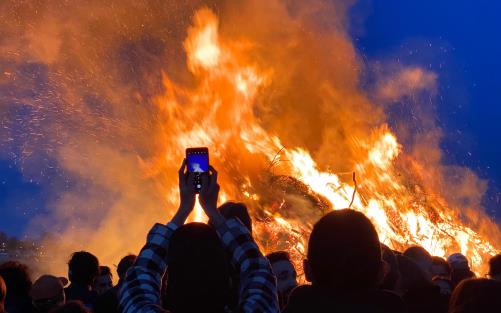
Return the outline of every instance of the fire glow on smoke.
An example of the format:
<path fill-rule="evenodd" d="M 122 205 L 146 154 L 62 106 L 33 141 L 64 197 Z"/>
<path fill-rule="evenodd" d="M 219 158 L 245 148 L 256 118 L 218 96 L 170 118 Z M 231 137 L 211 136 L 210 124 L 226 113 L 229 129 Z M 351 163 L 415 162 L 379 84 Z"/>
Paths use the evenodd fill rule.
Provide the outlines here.
<path fill-rule="evenodd" d="M 55 40 L 46 42 L 29 35 L 31 55 L 10 54 L 13 65 L 37 59 L 48 67 L 47 86 L 36 101 L 15 98 L 33 109 L 30 123 L 35 123 L 45 140 L 26 140 L 21 155 L 27 164 L 36 147 L 55 151 L 59 165 L 80 182 L 77 189 L 67 191 L 54 203 L 51 217 L 36 217 L 33 226 L 62 227 L 60 241 L 47 243 L 52 255 L 65 260 L 72 250 L 85 248 L 97 254 L 104 264 L 115 264 L 125 253 L 138 251 L 152 222 L 165 221 L 174 213 L 178 201 L 176 171 L 186 147 L 209 146 L 211 163 L 220 171 L 221 201 L 235 200 L 247 203 L 255 222 L 254 236 L 265 252 L 286 248 L 298 260 L 304 257 L 308 235 L 314 222 L 328 211 L 350 207 L 364 213 L 374 222 L 382 243 L 400 251 L 411 245 L 421 245 L 434 255 L 444 256 L 460 251 L 468 257 L 475 270 L 481 271 L 488 257 L 498 252 L 499 230 L 480 210 L 478 201 L 469 201 L 465 207 L 455 202 L 447 188 L 457 189 L 458 197 L 463 197 L 463 188 L 481 192 L 475 182 L 479 181 L 469 170 L 441 165 L 438 127 L 423 113 L 424 127 L 431 130 L 420 135 L 404 134 L 411 147 L 404 147 L 388 125 L 382 102 L 402 100 L 407 94 L 432 92 L 436 76 L 417 67 L 396 69 L 396 74 L 380 80 L 373 101 L 359 87 L 362 66 L 344 28 L 345 4 L 319 2 L 247 1 L 195 7 L 190 26 L 182 17 L 164 16 L 161 9 L 153 10 L 144 2 L 119 4 L 138 13 L 132 17 L 112 5 L 102 8 L 94 2 L 90 17 L 73 16 L 82 23 L 71 22 L 63 32 L 60 18 L 48 8 L 43 13 L 47 22 L 41 32 Z M 121 73 L 105 55 L 113 48 L 125 55 L 126 65 Z M 14 82 L 16 69 L 5 72 L 1 82 L 17 90 L 24 86 L 22 77 Z M 190 220 L 204 221 L 203 211 L 197 207 Z M 447 174 L 454 170 L 459 180 L 453 183 Z M 19 49 L 13 46 L 2 46 L 3 52 Z M 17 141 L 10 132 L 3 141 Z M 170 32 L 171 20 L 180 30 Z M 89 25 L 101 26 L 88 34 Z M 167 5 L 172 10 L 192 11 Z M 111 11 L 116 16 L 108 25 Z M 69 17 L 73 9 L 64 7 Z M 181 53 L 168 53 L 169 47 Z M 149 65 L 137 69 L 136 63 Z M 12 100 L 6 95 L 2 103 Z M 53 271 L 62 270 L 59 264 Z"/>

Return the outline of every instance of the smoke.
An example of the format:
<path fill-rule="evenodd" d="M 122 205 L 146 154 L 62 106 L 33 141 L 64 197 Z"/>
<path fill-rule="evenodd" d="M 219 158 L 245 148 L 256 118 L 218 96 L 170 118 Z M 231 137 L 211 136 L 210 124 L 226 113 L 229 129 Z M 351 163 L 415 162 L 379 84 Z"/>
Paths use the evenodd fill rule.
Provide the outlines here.
<path fill-rule="evenodd" d="M 445 201 L 465 210 L 469 218 L 478 222 L 486 219 L 471 216 L 477 211 L 486 184 L 468 169 L 444 165 L 439 144 L 442 134 L 436 122 L 433 107 L 427 104 L 436 92 L 437 76 L 418 67 L 397 67 L 392 64 L 379 65 L 373 89 L 366 90 L 361 87 L 362 74 L 372 69 L 362 62 L 347 31 L 347 11 L 352 3 L 348 1 L 290 1 L 266 0 L 238 1 L 95 1 L 82 3 L 63 1 L 3 1 L 0 6 L 0 118 L 3 128 L 0 134 L 0 153 L 17 164 L 25 176 L 40 183 L 48 195 L 50 214 L 34 216 L 29 227 L 55 233 L 46 243 L 47 253 L 54 261 L 44 270 L 59 274 L 64 273 L 64 263 L 72 251 L 85 249 L 97 254 L 103 264 L 116 264 L 122 255 L 139 250 L 151 225 L 156 222 L 167 222 L 176 208 L 176 170 L 184 152 L 178 144 L 211 144 L 211 160 L 222 171 L 221 179 L 229 196 L 236 197 L 248 178 L 256 189 L 264 190 L 266 181 L 262 176 L 273 156 L 242 152 L 243 140 L 235 129 L 244 129 L 247 122 L 258 123 L 269 135 L 278 137 L 286 148 L 304 148 L 310 152 L 320 168 L 343 172 L 350 171 L 366 157 L 356 143 L 372 137 L 374 130 L 394 119 L 391 110 L 402 113 L 394 122 L 396 132 L 406 147 L 405 165 L 413 165 L 406 175 L 420 181 L 425 194 L 441 194 Z M 219 18 L 219 41 L 238 53 L 238 62 L 261 69 L 270 77 L 259 89 L 249 106 L 234 107 L 235 95 L 222 94 L 226 83 L 220 80 L 208 87 L 200 83 L 210 78 L 190 66 L 184 42 L 200 9 Z M 321 212 L 312 213 L 311 203 L 295 193 L 287 197 L 295 204 L 294 219 L 306 216 L 311 223 Z M 213 88 L 210 99 L 195 99 L 188 94 L 204 88 Z M 418 132 L 407 126 L 408 116 L 417 121 L 413 125 Z M 213 143 L 216 134 L 228 133 Z M 205 123 L 200 122 L 200 116 L 208 117 Z M 201 142 L 200 135 L 206 134 L 206 141 Z"/>

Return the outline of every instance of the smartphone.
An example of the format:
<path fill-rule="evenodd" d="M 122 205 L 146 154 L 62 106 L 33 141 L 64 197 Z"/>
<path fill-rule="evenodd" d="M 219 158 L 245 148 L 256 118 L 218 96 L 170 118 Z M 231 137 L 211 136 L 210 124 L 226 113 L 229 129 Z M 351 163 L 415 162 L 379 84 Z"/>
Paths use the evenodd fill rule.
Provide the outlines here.
<path fill-rule="evenodd" d="M 198 192 L 202 189 L 201 175 L 209 172 L 209 153 L 207 147 L 199 147 L 197 148 L 187 148 L 186 151 L 187 168 L 189 173 L 195 173 L 194 189 Z"/>

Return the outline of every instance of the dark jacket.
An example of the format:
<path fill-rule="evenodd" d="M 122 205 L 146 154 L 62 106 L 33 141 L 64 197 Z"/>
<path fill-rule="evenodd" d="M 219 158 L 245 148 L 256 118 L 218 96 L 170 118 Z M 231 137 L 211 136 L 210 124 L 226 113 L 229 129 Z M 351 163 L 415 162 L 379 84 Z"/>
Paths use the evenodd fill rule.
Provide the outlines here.
<path fill-rule="evenodd" d="M 352 292 L 339 292 L 323 289 L 309 285 L 302 285 L 293 290 L 289 298 L 289 302 L 283 313 L 298 313 L 302 312 L 321 313 L 406 313 L 405 306 L 401 298 L 397 295 L 389 291 L 375 289 Z"/>
<path fill-rule="evenodd" d="M 94 313 L 118 313 L 118 291 L 120 287 L 120 283 L 119 285 L 115 286 L 104 293 L 104 294 L 100 295 L 94 303 L 93 308 Z"/>
<path fill-rule="evenodd" d="M 66 298 L 66 301 L 74 300 L 78 300 L 82 302 L 84 306 L 90 309 L 92 309 L 92 307 L 94 303 L 97 298 L 97 292 L 93 291 L 94 290 L 89 290 L 89 288 L 81 286 L 78 286 L 74 284 L 70 284 L 70 286 L 64 289 L 65 294 Z"/>
<path fill-rule="evenodd" d="M 448 305 L 449 297 L 440 293 L 440 288 L 430 283 L 431 284 L 425 284 L 414 286 L 407 291 L 403 297 L 403 299 L 406 304 L 409 313 L 419 313 L 423 312 L 432 313 L 447 313 L 448 309 Z"/>

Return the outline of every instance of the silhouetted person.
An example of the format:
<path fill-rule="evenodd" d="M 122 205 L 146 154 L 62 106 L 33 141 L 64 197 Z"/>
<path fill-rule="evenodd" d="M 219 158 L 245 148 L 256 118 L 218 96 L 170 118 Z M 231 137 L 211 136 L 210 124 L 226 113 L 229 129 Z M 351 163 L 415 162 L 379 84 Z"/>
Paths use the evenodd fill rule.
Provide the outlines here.
<path fill-rule="evenodd" d="M 5 303 L 6 293 L 7 291 L 5 283 L 1 275 L 0 278 L 0 313 L 5 313 Z"/>
<path fill-rule="evenodd" d="M 451 268 L 451 281 L 454 289 L 462 280 L 469 278 L 474 278 L 475 274 L 470 270 L 469 264 L 467 259 L 462 253 L 456 253 L 451 255 L 447 258 L 447 262 L 448 262 Z"/>
<path fill-rule="evenodd" d="M 501 312 L 501 282 L 489 279 L 467 279 L 460 282 L 454 290 L 450 300 L 450 306 L 449 313 L 497 313 Z"/>
<path fill-rule="evenodd" d="M 65 288 L 66 299 L 67 301 L 74 300 L 80 300 L 86 307 L 90 309 L 97 297 L 97 293 L 91 289 L 95 278 L 99 272 L 99 263 L 97 257 L 90 253 L 85 251 L 81 251 L 73 253 L 69 262 L 68 263 L 68 275 L 71 283 L 69 287 Z"/>
<path fill-rule="evenodd" d="M 99 272 L 98 276 L 94 279 L 93 288 L 97 293 L 99 295 L 101 295 L 113 287 L 112 274 L 110 268 L 107 266 L 99 266 Z"/>
<path fill-rule="evenodd" d="M 383 277 L 383 267 L 380 244 L 377 232 L 369 219 L 359 212 L 349 209 L 332 211 L 320 219 L 314 226 L 309 239 L 307 258 L 304 262 L 306 279 L 311 282 L 311 286 L 305 285 L 295 288 L 289 298 L 289 302 L 284 311 L 288 313 L 295 312 L 380 312 L 388 313 L 405 311 L 402 300 L 394 293 L 377 289 Z"/>
<path fill-rule="evenodd" d="M 119 279 L 118 284 L 107 291 L 102 295 L 98 297 L 93 306 L 94 313 L 118 313 L 118 295 L 119 289 L 123 283 L 126 274 L 128 269 L 133 265 L 136 260 L 137 256 L 131 254 L 126 256 L 121 259 L 117 266 L 117 272 Z"/>
<path fill-rule="evenodd" d="M 72 300 L 74 301 L 69 301 L 65 304 L 54 309 L 49 312 L 51 313 L 91 313 L 91 311 L 86 308 L 84 304 L 80 301 Z"/>
<path fill-rule="evenodd" d="M 288 302 L 288 298 L 293 289 L 297 286 L 297 273 L 291 260 L 289 254 L 285 251 L 279 251 L 268 254 L 266 257 L 269 261 L 271 265 L 273 272 L 277 279 L 277 286 L 279 301 L 280 308 L 283 309 Z"/>
<path fill-rule="evenodd" d="M 17 261 L 9 261 L 0 265 L 0 276 L 2 276 L 6 285 L 7 293 L 5 303 L 5 311 L 12 313 L 27 313 L 32 312 L 33 308 L 32 309 L 31 299 L 29 294 L 32 286 L 32 282 L 30 276 L 29 271 L 27 266 Z"/>
<path fill-rule="evenodd" d="M 403 255 L 413 260 L 422 270 L 429 278 L 431 280 L 433 276 L 431 272 L 432 266 L 432 257 L 427 250 L 420 246 L 413 246 L 408 248 L 404 251 Z"/>
<path fill-rule="evenodd" d="M 448 262 L 443 258 L 436 256 L 432 256 L 432 261 L 431 272 L 433 276 L 434 277 L 438 276 L 447 279 L 451 280 L 451 268 Z"/>
<path fill-rule="evenodd" d="M 232 218 L 238 218 L 242 223 L 248 230 L 252 236 L 252 221 L 247 208 L 245 204 L 241 203 L 233 202 L 229 201 L 222 204 L 219 208 L 219 210 L 223 216 L 227 219 Z"/>
<path fill-rule="evenodd" d="M 43 275 L 35 281 L 30 292 L 35 313 L 46 313 L 55 308 L 64 304 L 65 300 L 64 286 L 68 281 L 64 278 L 60 278 L 50 275 Z"/>
<path fill-rule="evenodd" d="M 489 260 L 489 278 L 499 281 L 501 281 L 501 254 L 497 254 Z"/>
<path fill-rule="evenodd" d="M 223 312 L 230 309 L 231 297 L 230 274 L 224 248 L 215 230 L 211 227 L 202 223 L 189 223 L 178 228 L 171 237 L 169 248 L 169 258 L 167 266 L 167 280 L 165 293 L 162 305 L 171 312 Z"/>
<path fill-rule="evenodd" d="M 172 313 L 185 312 L 226 312 L 225 295 L 229 278 L 227 260 L 224 251 L 231 256 L 232 266 L 238 269 L 240 281 L 240 291 L 237 312 L 278 312 L 278 302 L 276 290 L 276 282 L 267 259 L 262 255 L 247 229 L 239 220 L 231 218 L 227 220 L 222 216 L 217 207 L 219 188 L 216 171 L 210 166 L 210 174 L 201 174 L 202 187 L 198 199 L 212 226 L 198 223 L 184 224 L 195 205 L 196 197 L 194 186 L 195 175 L 186 171 L 186 159 L 179 170 L 180 207 L 168 225 L 156 224 L 149 233 L 146 244 L 141 251 L 134 265 L 129 270 L 120 291 L 120 307 L 122 312 L 163 312 L 160 293 L 162 278 L 168 265 L 166 293 L 163 304 L 168 306 Z M 200 294 L 204 291 L 210 293 L 211 297 Z M 189 272 L 188 264 L 192 265 L 193 273 Z"/>
<path fill-rule="evenodd" d="M 397 259 L 394 253 L 390 248 L 383 244 L 381 244 L 382 254 L 382 258 L 386 265 L 386 269 L 384 277 L 380 285 L 380 288 L 383 289 L 394 291 L 396 290 L 397 284 L 400 278 L 400 273 L 399 271 Z"/>
<path fill-rule="evenodd" d="M 397 255 L 400 273 L 400 278 L 398 292 L 401 295 L 405 302 L 409 313 L 421 313 L 425 312 L 432 313 L 443 313 L 447 312 L 448 297 L 441 294 L 439 287 L 434 285 L 429 277 L 429 273 L 426 273 L 418 264 L 408 257 L 404 255 Z"/>

